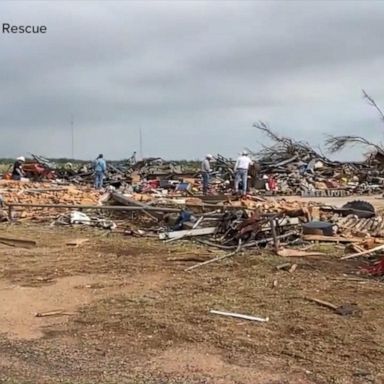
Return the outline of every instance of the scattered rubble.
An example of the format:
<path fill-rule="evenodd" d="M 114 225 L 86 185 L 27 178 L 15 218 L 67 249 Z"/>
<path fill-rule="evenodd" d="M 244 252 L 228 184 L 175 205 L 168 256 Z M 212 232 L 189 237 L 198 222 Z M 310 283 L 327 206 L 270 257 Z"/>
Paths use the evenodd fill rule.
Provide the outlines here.
<path fill-rule="evenodd" d="M 30 178 L 39 181 L 19 182 L 7 180 L 0 181 L 1 217 L 3 221 L 33 220 L 38 221 L 48 221 L 53 225 L 76 225 L 91 226 L 129 236 L 155 236 L 166 242 L 189 240 L 209 247 L 221 249 L 229 253 L 202 262 L 187 269 L 188 271 L 235 255 L 240 252 L 251 249 L 257 252 L 266 249 L 282 257 L 297 257 L 322 256 L 322 252 L 308 251 L 306 245 L 316 242 L 331 242 L 344 245 L 346 253 L 342 260 L 368 255 L 382 250 L 384 239 L 384 216 L 365 200 L 352 200 L 340 207 L 308 201 L 304 202 L 300 197 L 295 201 L 287 201 L 283 195 L 316 196 L 348 196 L 354 194 L 381 192 L 384 184 L 384 167 L 380 167 L 370 159 L 360 163 L 344 163 L 332 161 L 306 143 L 276 135 L 265 123 L 256 123 L 254 127 L 272 139 L 273 144 L 258 153 L 251 153 L 255 164 L 249 169 L 250 187 L 248 195 L 241 198 L 232 194 L 234 174 L 234 161 L 218 154 L 212 164 L 213 169 L 210 195 L 204 197 L 201 193 L 200 173 L 197 167 L 187 167 L 158 158 L 149 158 L 138 161 L 134 158 L 124 162 L 108 162 L 108 172 L 103 192 L 96 191 L 90 186 L 93 178 L 92 166 L 83 164 L 76 167 L 69 163 L 61 166 L 40 156 L 32 155 L 32 160 L 26 163 Z M 272 198 L 266 195 L 277 195 Z"/>
<path fill-rule="evenodd" d="M 384 276 L 384 258 L 381 258 L 380 260 L 374 263 L 371 266 L 364 268 L 361 269 L 361 273 L 370 275 L 375 277 L 379 277 Z"/>

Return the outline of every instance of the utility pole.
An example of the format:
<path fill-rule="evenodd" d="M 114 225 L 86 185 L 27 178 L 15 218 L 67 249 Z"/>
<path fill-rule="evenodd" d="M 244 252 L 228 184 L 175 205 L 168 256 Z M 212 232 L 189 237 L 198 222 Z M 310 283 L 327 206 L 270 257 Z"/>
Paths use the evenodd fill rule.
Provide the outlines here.
<path fill-rule="evenodd" d="M 74 119 L 73 115 L 71 115 L 71 119 L 70 123 L 71 127 L 71 155 L 72 161 L 74 158 Z"/>

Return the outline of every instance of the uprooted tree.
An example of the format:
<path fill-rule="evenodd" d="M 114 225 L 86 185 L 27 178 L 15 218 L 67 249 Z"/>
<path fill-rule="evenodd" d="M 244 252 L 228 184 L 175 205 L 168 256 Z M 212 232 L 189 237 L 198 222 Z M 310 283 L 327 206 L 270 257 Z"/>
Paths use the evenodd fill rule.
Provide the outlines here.
<path fill-rule="evenodd" d="M 272 146 L 268 146 L 262 145 L 262 149 L 257 154 L 249 150 L 250 152 L 260 160 L 269 161 L 283 160 L 294 157 L 298 159 L 305 160 L 313 159 L 314 158 L 327 160 L 324 155 L 316 151 L 306 142 L 298 141 L 288 137 L 280 136 L 273 132 L 267 123 L 260 121 L 253 124 L 253 127 L 259 130 L 268 136 L 273 142 Z"/>
<path fill-rule="evenodd" d="M 348 135 L 342 136 L 335 136 L 329 135 L 326 141 L 326 146 L 329 152 L 334 153 L 338 152 L 348 146 L 352 146 L 357 144 L 361 144 L 365 146 L 369 149 L 368 155 L 373 156 L 377 155 L 384 156 L 384 146 L 381 144 L 376 144 L 360 136 L 352 136 Z M 362 90 L 364 99 L 366 99 L 369 105 L 375 108 L 379 114 L 382 121 L 384 121 L 384 114 L 373 98 L 368 95 L 364 90 Z"/>

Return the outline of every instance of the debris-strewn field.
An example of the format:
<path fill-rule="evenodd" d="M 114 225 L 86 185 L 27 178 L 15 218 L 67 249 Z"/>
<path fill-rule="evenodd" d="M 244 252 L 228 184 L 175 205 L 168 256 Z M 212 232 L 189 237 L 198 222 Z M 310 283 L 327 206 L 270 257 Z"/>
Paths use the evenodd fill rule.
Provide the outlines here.
<path fill-rule="evenodd" d="M 27 238 L 37 241 L 37 247 L 28 249 L 0 245 L 0 383 L 237 383 L 283 384 L 341 383 L 384 383 L 384 331 L 383 284 L 378 281 L 350 277 L 362 260 L 339 261 L 338 247 L 321 245 L 328 255 L 289 259 L 252 251 L 188 272 L 183 271 L 189 266 L 222 253 L 200 247 L 190 242 L 164 244 L 154 240 L 124 237 L 119 234 L 106 235 L 94 229 L 76 229 L 20 224 L 2 224 L 3 236 Z M 305 300 L 308 295 L 338 304 L 357 303 L 361 310 L 351 316 L 341 316 L 329 309 Z M 269 322 L 263 323 L 242 320 L 210 314 L 211 309 L 235 312 L 269 318 Z M 288 262 L 298 264 L 296 271 L 277 270 L 276 266 Z M 65 245 L 68 241 L 80 238 L 90 239 L 78 246 Z"/>

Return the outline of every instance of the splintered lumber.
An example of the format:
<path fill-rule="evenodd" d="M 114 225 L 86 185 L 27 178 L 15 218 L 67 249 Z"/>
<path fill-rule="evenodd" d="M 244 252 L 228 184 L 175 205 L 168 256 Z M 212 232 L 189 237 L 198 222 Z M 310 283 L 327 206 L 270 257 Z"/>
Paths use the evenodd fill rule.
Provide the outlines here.
<path fill-rule="evenodd" d="M 230 253 L 226 255 L 221 256 L 208 260 L 190 267 L 184 270 L 185 271 L 189 271 L 208 264 L 225 259 L 234 255 L 240 251 L 242 243 L 240 239 L 237 247 L 235 251 Z"/>
<path fill-rule="evenodd" d="M 254 321 L 263 322 L 267 322 L 269 321 L 269 317 L 264 318 L 247 315 L 237 313 L 218 311 L 214 310 L 210 310 L 210 313 L 224 316 L 233 317 L 247 320 Z"/>
<path fill-rule="evenodd" d="M 37 245 L 36 241 L 23 239 L 13 238 L 0 237 L 0 243 L 10 246 L 25 248 L 31 248 L 36 246 Z"/>
<path fill-rule="evenodd" d="M 273 240 L 273 242 L 276 255 L 277 254 L 279 249 L 279 240 L 277 239 L 276 228 L 276 223 L 274 218 L 273 218 L 269 220 L 271 228 L 271 229 Z"/>
<path fill-rule="evenodd" d="M 223 245 L 210 241 L 200 239 L 196 239 L 197 242 L 210 246 L 225 250 L 233 250 L 237 248 L 237 246 L 236 245 L 230 246 Z M 264 238 L 264 239 L 248 241 L 242 245 L 242 248 L 251 248 L 261 244 L 265 244 L 274 241 L 273 237 L 268 237 L 270 238 Z M 278 236 L 276 236 L 276 239 L 284 239 L 294 235 L 298 235 L 298 232 L 294 230 L 295 231 L 290 231 Z"/>
<path fill-rule="evenodd" d="M 277 270 L 287 269 L 287 268 L 291 267 L 291 263 L 284 263 L 282 264 L 281 264 L 277 266 L 276 267 Z"/>
<path fill-rule="evenodd" d="M 69 316 L 74 315 L 74 313 L 65 311 L 66 310 L 51 310 L 53 311 L 40 312 L 36 313 L 35 316 L 36 317 L 42 317 L 59 316 Z"/>
<path fill-rule="evenodd" d="M 317 235 L 313 235 L 309 234 L 307 235 L 303 235 L 303 240 L 308 241 L 332 242 L 344 242 L 348 243 L 355 242 L 362 242 L 363 239 L 360 237 L 349 237 L 333 236 Z"/>
<path fill-rule="evenodd" d="M 192 228 L 192 229 L 196 229 L 204 219 L 204 216 L 201 216 L 194 224 Z"/>
<path fill-rule="evenodd" d="M 196 240 L 198 243 L 210 246 L 215 247 L 219 249 L 226 250 L 232 250 L 236 248 L 236 246 L 228 246 L 217 243 L 211 241 L 200 239 L 196 239 Z"/>
<path fill-rule="evenodd" d="M 164 233 L 159 234 L 159 238 L 160 240 L 171 239 L 180 239 L 184 237 L 201 236 L 212 234 L 216 231 L 216 227 L 208 227 L 206 228 L 201 228 L 189 230 L 185 230 L 175 231 Z"/>
<path fill-rule="evenodd" d="M 76 209 L 80 210 L 85 209 L 107 210 L 126 211 L 140 211 L 144 209 L 142 207 L 134 206 L 115 206 L 93 205 L 86 205 L 64 204 L 40 204 L 18 203 L 10 203 L 6 205 L 10 208 L 16 207 L 31 208 L 55 208 Z M 180 209 L 173 208 L 155 207 L 150 206 L 145 208 L 145 210 L 163 212 L 176 213 L 180 212 Z"/>
<path fill-rule="evenodd" d="M 28 189 L 22 190 L 19 192 L 26 193 L 36 193 L 53 192 L 60 192 L 65 191 L 69 189 L 69 187 L 62 187 L 60 188 L 53 188 L 35 189 Z"/>
<path fill-rule="evenodd" d="M 179 258 L 169 258 L 165 259 L 168 261 L 183 262 L 191 262 L 189 261 L 198 262 L 203 262 L 206 260 L 202 257 L 194 256 L 189 256 L 191 257 Z"/>
<path fill-rule="evenodd" d="M 68 246 L 72 246 L 77 247 L 89 241 L 89 238 L 77 238 L 79 239 L 74 239 L 67 242 L 66 245 Z"/>
<path fill-rule="evenodd" d="M 361 308 L 360 310 L 357 304 L 351 303 L 353 304 L 349 303 L 343 304 L 338 306 L 326 301 L 310 297 L 305 298 L 310 301 L 314 302 L 320 305 L 333 310 L 336 313 L 342 316 L 351 315 L 355 313 L 361 313 Z"/>
<path fill-rule="evenodd" d="M 115 192 L 111 192 L 111 196 L 114 200 L 120 204 L 127 206 L 139 207 L 143 208 L 140 210 L 145 214 L 153 219 L 158 220 L 162 217 L 157 213 L 155 211 L 153 215 L 148 212 L 152 207 L 142 202 L 137 201 L 126 196 L 120 193 Z"/>
<path fill-rule="evenodd" d="M 252 247 L 256 245 L 268 243 L 274 240 L 273 237 L 268 237 L 270 238 L 259 239 L 261 240 L 250 241 L 244 244 L 243 246 L 244 248 L 248 248 Z M 287 238 L 289 237 L 297 234 L 297 231 L 290 231 L 286 233 L 275 237 L 279 240 L 282 239 Z"/>
<path fill-rule="evenodd" d="M 274 221 L 277 219 L 270 219 L 269 222 L 262 225 L 261 228 L 262 231 L 268 231 L 272 230 L 273 232 L 273 228 L 276 228 L 276 224 L 277 224 L 279 228 L 287 226 L 291 226 L 300 224 L 299 218 L 295 217 L 285 217 L 282 219 L 278 219 L 280 220 Z"/>
<path fill-rule="evenodd" d="M 315 298 L 309 297 L 307 297 L 306 300 L 314 302 L 322 306 L 335 310 L 339 307 L 329 302 Z"/>
<path fill-rule="evenodd" d="M 318 256 L 325 255 L 325 253 L 319 252 L 313 252 L 302 250 L 296 249 L 292 249 L 282 248 L 284 249 L 280 249 L 277 253 L 278 256 L 287 257 L 297 257 L 314 256 Z"/>
<path fill-rule="evenodd" d="M 149 208 L 150 206 L 144 203 L 131 199 L 128 197 L 123 195 L 123 194 L 115 192 L 112 192 L 111 195 L 112 198 L 117 202 L 123 205 L 131 206 L 135 206 L 145 208 Z"/>
<path fill-rule="evenodd" d="M 344 260 L 354 258 L 361 256 L 370 254 L 384 249 L 384 244 L 381 245 L 373 248 L 372 248 L 368 250 L 363 251 L 349 255 L 341 257 L 341 260 Z"/>

